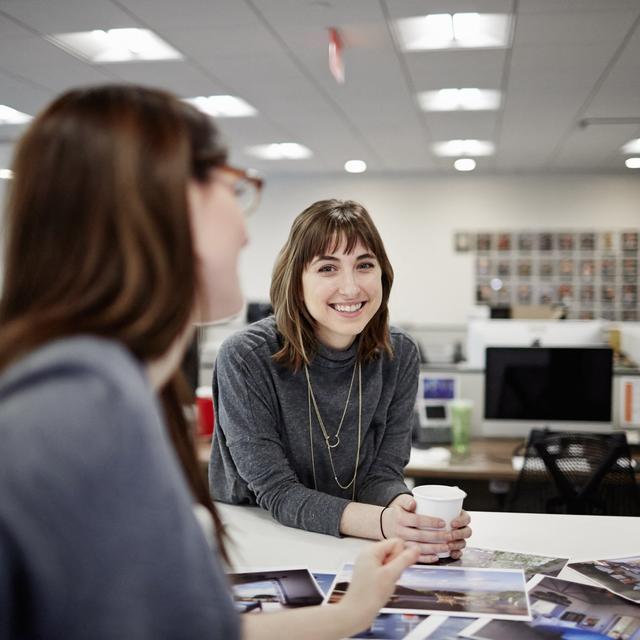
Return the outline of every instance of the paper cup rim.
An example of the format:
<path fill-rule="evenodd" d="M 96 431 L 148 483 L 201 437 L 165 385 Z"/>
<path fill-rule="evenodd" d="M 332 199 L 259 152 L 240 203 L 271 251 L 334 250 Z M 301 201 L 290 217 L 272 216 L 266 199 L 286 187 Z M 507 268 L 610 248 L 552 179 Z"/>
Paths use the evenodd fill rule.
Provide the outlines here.
<path fill-rule="evenodd" d="M 411 491 L 415 499 L 426 499 L 436 501 L 451 501 L 467 498 L 467 493 L 458 487 L 456 486 L 452 487 L 448 485 L 420 485 Z M 420 495 L 420 489 L 428 490 L 434 487 L 440 488 L 445 487 L 446 489 L 455 491 L 456 495 L 441 496 L 433 495 Z"/>

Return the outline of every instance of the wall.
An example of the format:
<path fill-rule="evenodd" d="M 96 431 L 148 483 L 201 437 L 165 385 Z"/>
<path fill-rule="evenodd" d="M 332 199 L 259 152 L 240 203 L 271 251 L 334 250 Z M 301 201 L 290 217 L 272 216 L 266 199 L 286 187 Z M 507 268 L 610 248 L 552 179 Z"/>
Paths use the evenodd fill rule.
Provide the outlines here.
<path fill-rule="evenodd" d="M 357 199 L 368 208 L 381 232 L 396 273 L 391 302 L 392 321 L 398 323 L 463 325 L 473 301 L 473 254 L 454 254 L 452 246 L 454 230 L 467 230 L 592 228 L 601 230 L 640 227 L 640 182 L 637 175 L 619 176 L 496 177 L 476 175 L 461 175 L 448 177 L 349 175 L 330 177 L 268 178 L 262 205 L 249 221 L 251 240 L 241 259 L 241 274 L 247 298 L 255 300 L 268 300 L 270 274 L 277 252 L 284 242 L 293 218 L 314 200 L 332 197 Z M 0 179 L 0 203 L 6 189 L 6 182 Z"/>
<path fill-rule="evenodd" d="M 640 227 L 640 181 L 634 176 L 485 177 L 478 175 L 464 175 L 442 178 L 365 175 L 325 178 L 268 178 L 262 205 L 249 223 L 251 242 L 244 252 L 241 268 L 243 282 L 248 298 L 258 300 L 267 299 L 271 268 L 278 250 L 285 240 L 291 221 L 305 206 L 318 199 L 333 197 L 357 199 L 368 208 L 381 232 L 397 274 L 391 301 L 392 321 L 399 323 L 427 324 L 464 324 L 473 299 L 473 255 L 453 253 L 453 233 L 457 230 L 541 229 L 590 228 L 602 230 Z"/>

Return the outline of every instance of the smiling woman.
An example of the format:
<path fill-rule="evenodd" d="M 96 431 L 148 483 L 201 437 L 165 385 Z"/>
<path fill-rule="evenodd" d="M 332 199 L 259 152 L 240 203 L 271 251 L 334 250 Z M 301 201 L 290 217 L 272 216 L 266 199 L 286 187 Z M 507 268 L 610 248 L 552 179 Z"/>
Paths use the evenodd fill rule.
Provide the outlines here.
<path fill-rule="evenodd" d="M 387 306 L 394 275 L 378 231 L 365 208 L 353 201 L 324 200 L 313 204 L 298 216 L 274 266 L 271 290 L 274 317 L 256 323 L 225 341 L 218 355 L 212 383 L 217 420 L 209 474 L 211 492 L 216 499 L 233 503 L 256 504 L 270 511 L 283 524 L 333 535 L 349 535 L 377 539 L 396 535 L 420 548 L 422 562 L 437 561 L 437 552 L 451 551 L 456 558 L 470 533 L 468 516 L 463 513 L 452 533 L 437 530 L 443 525 L 435 518 L 415 515 L 415 503 L 403 481 L 403 469 L 409 458 L 412 415 L 418 381 L 419 361 L 416 345 L 405 332 L 389 326 Z"/>

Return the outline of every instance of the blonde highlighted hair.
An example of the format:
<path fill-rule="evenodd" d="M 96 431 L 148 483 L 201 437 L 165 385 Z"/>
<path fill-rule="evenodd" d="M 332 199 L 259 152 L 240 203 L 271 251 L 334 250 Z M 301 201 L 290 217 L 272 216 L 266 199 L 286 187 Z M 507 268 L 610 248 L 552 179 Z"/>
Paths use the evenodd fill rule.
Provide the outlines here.
<path fill-rule="evenodd" d="M 345 242 L 347 254 L 351 252 L 359 242 L 376 257 L 382 272 L 382 300 L 379 308 L 360 336 L 358 356 L 362 363 L 376 358 L 382 351 L 393 356 L 388 327 L 388 302 L 394 275 L 381 238 L 370 216 L 364 207 L 356 202 L 331 199 L 315 202 L 297 216 L 293 223 L 288 239 L 278 255 L 273 271 L 270 294 L 278 330 L 283 337 L 283 346 L 274 356 L 274 361 L 295 371 L 311 361 L 317 350 L 317 341 L 314 330 L 315 322 L 305 306 L 302 284 L 302 273 L 315 257 L 333 252 Z"/>

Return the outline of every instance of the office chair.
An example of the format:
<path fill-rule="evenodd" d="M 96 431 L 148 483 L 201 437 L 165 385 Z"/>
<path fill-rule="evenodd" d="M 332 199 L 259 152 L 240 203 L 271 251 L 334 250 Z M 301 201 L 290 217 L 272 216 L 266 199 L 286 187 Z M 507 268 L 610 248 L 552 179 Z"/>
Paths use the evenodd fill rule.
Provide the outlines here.
<path fill-rule="evenodd" d="M 640 492 L 636 479 L 630 450 L 624 433 L 604 434 L 560 433 L 533 429 L 525 446 L 523 467 L 512 491 L 506 500 L 506 510 L 523 512 L 634 516 L 640 515 Z"/>

